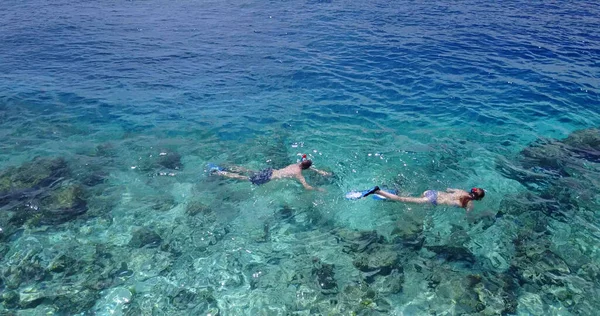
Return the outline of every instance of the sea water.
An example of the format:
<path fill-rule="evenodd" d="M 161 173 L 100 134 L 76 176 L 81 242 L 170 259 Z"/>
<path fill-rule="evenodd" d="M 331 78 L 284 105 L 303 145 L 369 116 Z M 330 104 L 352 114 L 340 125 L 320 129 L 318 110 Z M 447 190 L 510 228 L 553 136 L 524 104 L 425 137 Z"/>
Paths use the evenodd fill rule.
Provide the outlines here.
<path fill-rule="evenodd" d="M 3 1 L 0 5 L 0 248 L 2 312 L 32 315 L 410 315 L 451 314 L 592 315 L 599 308 L 600 272 L 598 194 L 600 104 L 599 100 L 600 6 L 594 2 L 550 2 L 334 1 Z M 462 209 L 371 200 L 348 201 L 344 196 L 350 191 L 367 189 L 375 185 L 396 189 L 400 195 L 417 196 L 427 189 L 484 187 L 486 195 L 469 214 Z M 206 169 L 208 163 L 259 170 L 295 164 L 306 153 L 316 168 L 334 173 L 329 178 L 306 171 L 308 183 L 325 191 L 306 191 L 294 180 L 274 181 L 261 186 L 219 177 Z"/>

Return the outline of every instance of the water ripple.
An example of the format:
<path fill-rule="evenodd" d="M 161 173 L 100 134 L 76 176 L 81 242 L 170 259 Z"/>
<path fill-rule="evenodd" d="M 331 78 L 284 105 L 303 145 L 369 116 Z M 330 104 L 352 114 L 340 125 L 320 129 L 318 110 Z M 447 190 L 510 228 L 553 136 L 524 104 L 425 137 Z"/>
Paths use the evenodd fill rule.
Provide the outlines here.
<path fill-rule="evenodd" d="M 597 30 L 600 5 L 596 2 L 494 2 L 473 0 L 459 3 L 399 1 L 324 1 L 282 2 L 264 1 L 90 2 L 66 0 L 4 1 L 0 4 L 0 153 L 0 171 L 38 156 L 63 156 L 82 164 L 96 161 L 109 171 L 112 190 L 133 189 L 134 194 L 123 193 L 125 209 L 141 197 L 167 196 L 165 187 L 177 192 L 187 185 L 212 199 L 222 195 L 249 204 L 248 209 L 232 202 L 222 210 L 245 226 L 238 216 L 248 210 L 271 213 L 274 201 L 250 200 L 267 192 L 242 186 L 232 188 L 198 177 L 207 161 L 239 163 L 254 168 L 265 167 L 274 154 L 278 164 L 293 162 L 302 152 L 312 155 L 316 164 L 336 172 L 338 176 L 323 199 L 302 196 L 293 203 L 309 200 L 316 205 L 302 206 L 307 210 L 317 209 L 328 215 L 321 222 L 362 228 L 393 224 L 397 209 L 386 206 L 380 215 L 380 206 L 352 204 L 347 214 L 340 192 L 382 182 L 398 186 L 406 194 L 417 194 L 430 187 L 482 184 L 491 191 L 490 209 L 501 203 L 497 196 L 512 193 L 520 187 L 494 169 L 494 161 L 508 162 L 527 145 L 538 138 L 564 138 L 575 130 L 600 126 L 600 82 L 599 73 L 600 37 Z M 168 182 L 159 176 L 134 173 L 140 161 L 160 153 L 158 147 L 178 151 L 186 168 Z M 337 249 L 327 225 L 322 231 L 285 240 L 292 249 L 298 244 Z M 596 174 L 582 167 L 573 168 L 573 172 L 588 173 L 590 186 L 597 187 Z M 137 215 L 118 209 L 113 215 L 126 223 Z M 514 167 L 513 172 L 535 177 L 534 171 Z M 599 223 L 591 221 L 586 226 L 597 237 Z M 450 212 L 439 215 L 450 222 L 458 219 Z M 223 268 L 223 279 L 241 280 L 240 275 L 228 276 Z M 153 189 L 136 191 L 141 183 Z M 297 188 L 290 186 L 276 192 L 288 192 Z M 584 215 L 577 215 L 576 220 L 586 223 Z M 262 208 L 253 208 L 256 201 L 264 203 Z M 236 291 L 247 290 L 235 284 Z M 99 152 L 109 156 L 98 159 Z M 242 231 L 239 236 L 256 232 Z"/>

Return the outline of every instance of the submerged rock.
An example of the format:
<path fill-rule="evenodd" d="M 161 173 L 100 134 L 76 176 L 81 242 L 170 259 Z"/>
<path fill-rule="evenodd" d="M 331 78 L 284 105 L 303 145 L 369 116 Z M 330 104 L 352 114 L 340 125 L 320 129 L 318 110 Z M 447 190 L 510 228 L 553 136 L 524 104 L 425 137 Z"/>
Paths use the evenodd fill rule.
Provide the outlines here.
<path fill-rule="evenodd" d="M 63 158 L 57 158 L 53 159 L 36 157 L 33 161 L 25 163 L 18 168 L 10 167 L 0 172 L 0 193 L 6 194 L 12 192 L 13 195 L 21 190 L 28 189 L 46 187 L 50 186 L 68 176 L 70 172 L 66 162 Z"/>
<path fill-rule="evenodd" d="M 290 223 L 295 223 L 295 219 L 294 218 L 296 211 L 296 210 L 288 205 L 285 205 L 279 209 L 276 214 L 276 218 L 279 220 L 286 221 Z"/>
<path fill-rule="evenodd" d="M 81 177 L 80 177 L 82 185 L 93 187 L 91 186 L 96 186 L 105 182 L 107 179 L 109 175 L 107 172 L 103 171 L 95 171 L 97 172 L 93 172 L 87 173 Z"/>
<path fill-rule="evenodd" d="M 547 250 L 543 250 L 538 253 L 524 253 L 524 256 L 519 257 L 519 269 L 521 280 L 540 286 L 547 284 L 562 284 L 562 276 L 570 273 L 570 270 L 563 260 L 561 259 L 553 253 Z"/>
<path fill-rule="evenodd" d="M 524 292 L 520 297 L 518 303 L 518 308 L 519 314 L 541 316 L 546 315 L 544 304 L 540 295 L 535 293 Z"/>
<path fill-rule="evenodd" d="M 3 291 L 0 297 L 4 306 L 9 309 L 17 307 L 19 303 L 20 299 L 19 295 L 16 291 L 12 290 L 6 290 L 4 291 Z"/>
<path fill-rule="evenodd" d="M 39 289 L 35 286 L 29 286 L 20 291 L 19 298 L 19 308 L 33 308 L 39 305 L 44 300 L 50 296 L 48 291 L 46 291 Z"/>
<path fill-rule="evenodd" d="M 375 231 L 356 231 L 341 229 L 336 232 L 336 234 L 339 238 L 347 244 L 344 247 L 343 251 L 347 253 L 361 253 L 367 250 L 371 246 L 375 244 L 383 243 L 386 239 Z"/>
<path fill-rule="evenodd" d="M 249 153 L 242 157 L 247 157 L 260 155 L 260 158 L 256 158 L 257 160 L 268 161 L 270 166 L 276 169 L 282 168 L 294 162 L 290 160 L 290 155 L 288 152 L 289 146 L 286 141 L 288 134 L 279 132 L 279 133 L 264 135 L 257 137 L 246 147 Z"/>
<path fill-rule="evenodd" d="M 0 268 L 0 275 L 6 288 L 11 289 L 17 289 L 23 284 L 39 282 L 43 280 L 47 277 L 47 272 L 45 268 L 45 264 L 42 256 L 43 248 L 40 242 L 34 238 L 21 239 L 15 242 L 14 246 L 7 254 L 8 260 L 4 261 Z"/>
<path fill-rule="evenodd" d="M 128 289 L 120 287 L 116 287 L 106 291 L 101 299 L 97 301 L 93 309 L 94 313 L 100 315 L 123 315 L 127 306 L 132 300 L 133 295 Z"/>
<path fill-rule="evenodd" d="M 377 277 L 368 285 L 377 290 L 379 294 L 396 294 L 401 292 L 404 286 L 405 276 L 403 272 L 403 268 L 399 268 L 397 269 L 393 269 L 389 274 L 382 277 Z M 368 277 L 367 282 L 370 281 Z"/>
<path fill-rule="evenodd" d="M 0 243 L 0 261 L 4 260 L 5 255 L 9 252 L 10 248 L 10 246 L 8 244 L 4 243 Z"/>
<path fill-rule="evenodd" d="M 9 240 L 12 236 L 16 236 L 19 231 L 22 231 L 22 229 L 20 230 L 21 225 L 27 220 L 28 216 L 18 216 L 22 215 L 15 212 L 3 212 L 0 210 L 0 228 L 0 243 L 5 240 Z M 5 250 L 9 245 L 2 243 L 2 246 L 0 246 L 0 258 L 4 255 Z"/>
<path fill-rule="evenodd" d="M 51 159 L 37 157 L 33 161 L 25 163 L 19 167 L 10 167 L 0 173 L 0 209 L 7 211 L 8 223 L 0 223 L 6 226 L 10 233 L 14 232 L 17 228 L 26 223 L 35 226 L 41 224 L 59 224 L 70 220 L 87 211 L 86 190 L 84 186 L 78 183 L 76 179 L 71 178 L 71 171 L 64 159 L 60 158 Z"/>
<path fill-rule="evenodd" d="M 217 302 L 213 296 L 212 291 L 205 290 L 199 291 L 191 291 L 187 289 L 182 289 L 177 292 L 174 296 L 170 297 L 170 304 L 174 307 L 179 310 L 185 310 L 189 311 L 191 310 L 206 311 L 213 307 L 217 305 Z"/>
<path fill-rule="evenodd" d="M 514 220 L 519 226 L 532 229 L 536 232 L 540 232 L 545 231 L 549 218 L 554 218 L 563 221 L 567 218 L 572 210 L 568 205 L 564 205 L 555 199 L 541 198 L 539 192 L 537 195 L 530 191 L 507 195 L 501 202 L 499 208 L 502 215 L 510 215 L 516 217 Z"/>
<path fill-rule="evenodd" d="M 354 266 L 361 271 L 370 273 L 375 272 L 381 275 L 389 275 L 393 269 L 397 269 L 401 270 L 399 253 L 391 248 L 376 247 L 372 249 L 367 253 L 360 254 L 353 262 Z"/>
<path fill-rule="evenodd" d="M 167 211 L 173 208 L 177 205 L 177 203 L 174 198 L 170 195 L 159 195 L 157 196 L 151 196 L 144 198 L 144 202 L 148 202 L 153 210 L 160 211 Z"/>
<path fill-rule="evenodd" d="M 422 246 L 424 241 L 424 237 L 422 236 L 423 228 L 423 222 L 418 222 L 414 220 L 409 220 L 394 228 L 394 229 L 391 233 L 392 238 L 393 238 L 395 243 L 400 243 L 405 246 L 414 248 L 415 250 L 419 250 Z"/>
<path fill-rule="evenodd" d="M 52 305 L 58 308 L 60 312 L 69 315 L 80 314 L 89 311 L 100 297 L 100 293 L 89 289 L 85 289 L 80 291 L 75 291 L 67 295 L 61 295 L 56 298 L 52 303 Z"/>
<path fill-rule="evenodd" d="M 427 249 L 439 255 L 444 257 L 447 261 L 464 261 L 470 263 L 475 263 L 476 257 L 472 253 L 466 246 L 458 245 L 424 245 Z"/>
<path fill-rule="evenodd" d="M 84 190 L 82 186 L 75 184 L 68 184 L 51 191 L 48 197 L 42 199 L 40 203 L 40 210 L 42 211 L 42 215 L 40 219 L 40 223 L 45 224 L 55 224 L 67 221 L 87 211 L 87 205 Z"/>
<path fill-rule="evenodd" d="M 162 152 L 159 154 L 158 163 L 159 165 L 165 168 L 173 170 L 179 170 L 183 168 L 183 165 L 181 161 L 181 155 L 175 152 Z"/>
<path fill-rule="evenodd" d="M 379 293 L 394 294 L 402 291 L 404 280 L 404 269 L 401 262 L 402 254 L 402 248 L 396 242 L 392 244 L 388 243 L 385 238 L 374 231 L 360 231 L 338 230 L 337 235 L 345 244 L 342 250 L 353 257 L 352 265 L 361 272 L 360 276 L 363 283 Z M 418 229 L 414 231 L 411 229 L 407 239 L 412 239 L 415 233 Z M 396 239 L 400 238 L 396 235 Z"/>
<path fill-rule="evenodd" d="M 590 265 L 582 265 L 576 262 L 572 268 L 579 269 L 577 275 L 572 273 L 573 269 L 556 253 L 549 250 L 551 243 L 545 234 L 525 234 L 515 241 L 517 255 L 514 259 L 511 274 L 524 290 L 534 293 L 543 293 L 542 302 L 556 306 L 562 305 L 575 314 L 590 314 L 593 308 L 585 298 L 595 295 L 594 270 Z M 519 302 L 519 309 L 523 308 L 521 302 Z"/>
<path fill-rule="evenodd" d="M 214 215 L 214 214 L 211 208 L 203 203 L 199 201 L 190 201 L 186 206 L 185 213 L 189 216 L 193 216 L 191 217 L 198 215 L 209 216 Z"/>
<path fill-rule="evenodd" d="M 157 153 L 155 151 L 143 153 L 136 163 L 136 169 L 145 172 L 155 172 L 162 169 L 163 170 L 167 169 L 170 170 L 179 170 L 183 169 L 183 165 L 181 161 L 181 155 L 176 152 L 165 150 Z"/>
<path fill-rule="evenodd" d="M 542 192 L 552 187 L 563 187 L 572 193 L 577 193 L 577 188 L 571 187 L 580 180 L 584 180 L 580 189 L 586 189 L 590 182 L 591 177 L 596 178 L 595 174 L 600 171 L 600 130 L 593 128 L 574 132 L 565 139 L 561 140 L 537 140 L 522 150 L 514 159 L 497 162 L 497 169 L 508 178 L 516 180 L 531 190 Z M 566 178 L 571 178 L 571 185 L 564 182 Z M 547 196 L 554 196 L 552 192 Z"/>
<path fill-rule="evenodd" d="M 173 306 L 180 310 L 184 310 L 192 308 L 198 304 L 199 304 L 198 299 L 198 295 L 190 291 L 184 289 L 180 291 L 173 297 L 172 297 L 170 301 Z"/>
<path fill-rule="evenodd" d="M 577 272 L 578 275 L 587 280 L 593 282 L 600 282 L 600 265 L 594 262 L 590 262 L 582 266 Z"/>
<path fill-rule="evenodd" d="M 71 269 L 76 265 L 76 260 L 64 254 L 59 254 L 61 255 L 56 256 L 49 265 L 48 264 L 47 270 L 52 273 L 62 273 L 66 271 L 74 272 L 76 272 Z"/>
<path fill-rule="evenodd" d="M 133 231 L 132 237 L 129 243 L 129 247 L 140 248 L 145 246 L 154 247 L 159 246 L 163 239 L 155 232 L 148 228 L 144 227 L 141 227 Z"/>
<path fill-rule="evenodd" d="M 34 308 L 43 303 L 49 303 L 51 302 L 58 303 L 62 300 L 70 301 L 75 304 L 80 303 L 81 302 L 74 297 L 81 294 L 80 290 L 82 289 L 77 285 L 72 286 L 52 284 L 44 282 L 40 282 L 33 285 L 27 286 L 21 289 L 19 293 L 19 307 L 25 309 Z M 74 311 L 78 310 L 83 311 L 89 309 L 92 305 L 88 304 L 84 309 L 77 309 L 77 305 L 70 306 L 67 308 L 63 305 L 58 308 L 62 307 L 61 312 Z M 85 290 L 82 292 L 90 292 Z"/>
<path fill-rule="evenodd" d="M 103 143 L 96 146 L 92 154 L 95 156 L 109 158 L 116 157 L 118 153 L 118 151 L 114 144 L 110 143 Z"/>
<path fill-rule="evenodd" d="M 337 293 L 337 283 L 334 276 L 335 276 L 334 265 L 325 263 L 318 259 L 314 259 L 314 266 L 312 270 L 312 274 L 316 277 L 316 281 L 323 294 L 330 294 Z"/>
<path fill-rule="evenodd" d="M 563 143 L 570 146 L 570 150 L 578 154 L 582 158 L 594 162 L 600 162 L 600 129 L 595 128 L 586 129 L 577 131 L 570 134 L 567 138 L 563 140 Z"/>

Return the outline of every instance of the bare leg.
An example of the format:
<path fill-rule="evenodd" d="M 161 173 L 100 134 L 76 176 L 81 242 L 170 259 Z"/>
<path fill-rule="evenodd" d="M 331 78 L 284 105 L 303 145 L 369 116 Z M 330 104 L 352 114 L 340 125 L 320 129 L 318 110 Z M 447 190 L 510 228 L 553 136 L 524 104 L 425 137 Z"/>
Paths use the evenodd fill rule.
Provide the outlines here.
<path fill-rule="evenodd" d="M 244 167 L 239 166 L 235 165 L 231 165 L 233 166 L 226 166 L 226 170 L 227 169 L 236 173 L 248 173 L 253 172 L 253 171 Z"/>
<path fill-rule="evenodd" d="M 396 201 L 412 203 L 417 203 L 422 204 L 427 203 L 430 201 L 425 197 L 404 197 L 389 193 L 382 190 L 378 190 L 373 193 L 384 197 L 385 197 L 391 200 L 396 200 Z"/>
<path fill-rule="evenodd" d="M 245 176 L 230 172 L 224 171 L 219 171 L 215 173 L 217 174 L 224 177 L 235 179 L 248 181 L 249 179 L 249 177 Z"/>

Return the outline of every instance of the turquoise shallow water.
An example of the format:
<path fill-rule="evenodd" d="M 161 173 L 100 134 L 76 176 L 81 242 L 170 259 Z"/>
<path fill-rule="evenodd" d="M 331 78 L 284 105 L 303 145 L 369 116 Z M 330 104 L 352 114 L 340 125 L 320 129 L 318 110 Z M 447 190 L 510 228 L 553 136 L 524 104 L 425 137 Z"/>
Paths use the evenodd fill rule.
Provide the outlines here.
<path fill-rule="evenodd" d="M 503 4 L 469 1 L 460 4 L 375 1 L 363 4 L 344 1 L 273 2 L 113 1 L 98 3 L 41 0 L 28 2 L 4 1 L 0 6 L 0 247 L 2 304 L 0 311 L 19 314 L 102 315 L 410 315 L 449 314 L 594 315 L 600 284 L 598 198 L 600 119 L 598 64 L 600 41 L 596 30 L 600 9 L 596 3 L 543 4 L 518 1 Z M 366 200 L 346 201 L 344 192 L 383 185 L 415 197 L 427 189 L 484 187 L 488 193 L 471 214 L 458 209 Z M 293 181 L 275 181 L 259 187 L 208 175 L 206 163 L 235 164 L 253 169 L 278 168 L 296 161 L 306 153 L 318 168 L 334 172 L 334 177 L 308 176 L 308 182 L 327 191 L 309 193 Z"/>

